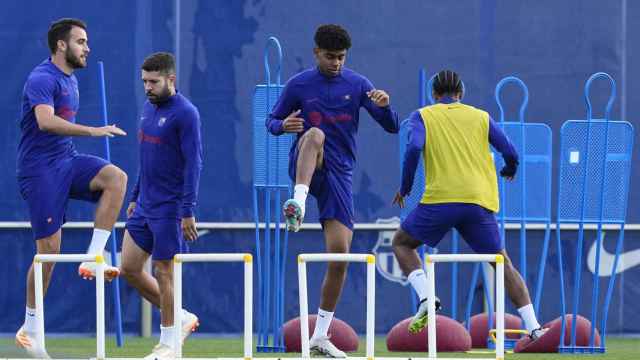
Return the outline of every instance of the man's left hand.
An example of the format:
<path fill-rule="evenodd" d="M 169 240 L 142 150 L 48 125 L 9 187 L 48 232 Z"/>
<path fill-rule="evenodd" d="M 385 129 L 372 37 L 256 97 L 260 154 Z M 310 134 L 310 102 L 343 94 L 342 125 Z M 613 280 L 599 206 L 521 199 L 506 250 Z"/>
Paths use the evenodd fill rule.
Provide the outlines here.
<path fill-rule="evenodd" d="M 181 226 L 182 230 L 184 236 L 187 241 L 192 242 L 196 240 L 198 236 L 198 232 L 197 230 L 195 217 L 189 217 L 187 218 L 183 218 L 181 222 Z"/>
<path fill-rule="evenodd" d="M 366 92 L 367 96 L 371 99 L 373 103 L 379 107 L 385 107 L 389 105 L 390 101 L 389 95 L 384 91 L 382 90 L 373 89 L 373 90 Z"/>
<path fill-rule="evenodd" d="M 392 205 L 397 203 L 400 208 L 404 208 L 405 206 L 405 200 L 403 195 L 402 195 L 399 190 L 395 195 L 393 200 Z"/>

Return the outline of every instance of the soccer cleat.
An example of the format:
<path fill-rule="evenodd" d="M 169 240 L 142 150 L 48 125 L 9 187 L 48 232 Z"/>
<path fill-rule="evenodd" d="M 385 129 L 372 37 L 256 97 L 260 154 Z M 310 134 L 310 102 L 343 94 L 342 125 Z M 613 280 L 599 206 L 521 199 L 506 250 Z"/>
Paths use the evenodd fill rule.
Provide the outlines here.
<path fill-rule="evenodd" d="M 540 328 L 535 329 L 529 334 L 529 338 L 533 341 L 537 340 L 538 339 L 544 335 L 548 330 L 548 328 L 544 328 L 540 327 Z"/>
<path fill-rule="evenodd" d="M 156 360 L 175 359 L 175 353 L 173 349 L 165 344 L 159 343 L 153 349 L 151 353 L 142 359 L 149 360 Z"/>
<path fill-rule="evenodd" d="M 33 358 L 44 359 L 50 359 L 50 356 L 47 354 L 46 349 L 40 347 L 35 334 L 27 332 L 21 327 L 16 334 L 15 339 L 16 346 L 25 350 L 29 356 Z"/>
<path fill-rule="evenodd" d="M 93 280 L 95 277 L 95 271 L 97 267 L 97 264 L 93 262 L 83 262 L 79 265 L 78 272 L 79 276 L 86 280 Z M 106 281 L 111 281 L 118 276 L 119 276 L 120 272 L 118 268 L 105 264 L 104 267 L 104 275 Z"/>
<path fill-rule="evenodd" d="M 182 333 L 182 340 L 183 344 L 186 339 L 191 333 L 195 332 L 199 324 L 199 320 L 196 315 L 185 310 L 183 310 L 183 314 L 181 323 L 182 323 L 181 329 Z"/>
<path fill-rule="evenodd" d="M 413 334 L 420 332 L 427 325 L 428 311 L 427 299 L 425 298 L 419 303 L 418 309 L 416 313 L 413 317 L 408 327 L 408 331 Z M 439 298 L 436 297 L 435 302 L 435 308 L 436 312 L 440 311 L 441 305 Z"/>
<path fill-rule="evenodd" d="M 315 355 L 322 355 L 327 357 L 336 358 L 347 358 L 346 354 L 333 345 L 330 341 L 328 336 L 313 336 L 309 343 L 311 352 Z"/>
<path fill-rule="evenodd" d="M 294 232 L 298 232 L 303 221 L 304 216 L 304 212 L 302 206 L 294 199 L 289 199 L 284 203 L 283 208 L 283 212 L 287 226 L 287 230 Z"/>

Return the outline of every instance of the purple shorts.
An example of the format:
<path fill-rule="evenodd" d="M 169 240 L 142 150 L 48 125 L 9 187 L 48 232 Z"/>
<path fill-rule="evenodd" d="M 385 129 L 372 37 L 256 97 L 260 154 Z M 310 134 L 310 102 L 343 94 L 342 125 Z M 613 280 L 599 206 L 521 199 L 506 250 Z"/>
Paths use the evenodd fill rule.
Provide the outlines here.
<path fill-rule="evenodd" d="M 354 223 L 354 209 L 352 189 L 352 180 L 350 175 L 343 175 L 338 173 L 338 171 L 332 170 L 327 158 L 325 158 L 322 169 L 316 170 L 312 178 L 309 189 L 309 193 L 315 197 L 317 201 L 319 213 L 319 220 L 321 224 L 326 220 L 335 219 L 353 231 Z M 296 177 L 296 167 L 298 155 L 297 147 L 290 158 L 289 167 L 289 174 L 294 184 Z"/>
<path fill-rule="evenodd" d="M 493 212 L 479 205 L 464 203 L 443 203 L 441 204 L 419 204 L 407 217 L 401 224 L 401 228 L 413 238 L 424 243 L 430 247 L 436 247 L 445 234 L 453 228 L 457 230 L 467 243 L 476 253 L 489 254 L 495 254 L 503 249 L 496 219 Z"/>
<path fill-rule="evenodd" d="M 32 176 L 20 176 L 18 180 L 21 194 L 28 204 L 30 219 L 35 239 L 45 238 L 57 232 L 65 221 L 65 214 L 69 198 L 97 203 L 101 195 L 100 191 L 91 192 L 89 184 L 102 168 L 110 164 L 105 160 L 96 156 L 80 154 L 60 161 L 43 173 Z"/>
<path fill-rule="evenodd" d="M 188 247 L 183 237 L 181 226 L 181 220 L 176 218 L 169 218 L 153 219 L 145 217 L 136 210 L 126 222 L 126 228 L 135 243 L 143 250 L 147 253 L 152 255 L 152 260 L 171 260 L 176 254 L 188 252 Z"/>

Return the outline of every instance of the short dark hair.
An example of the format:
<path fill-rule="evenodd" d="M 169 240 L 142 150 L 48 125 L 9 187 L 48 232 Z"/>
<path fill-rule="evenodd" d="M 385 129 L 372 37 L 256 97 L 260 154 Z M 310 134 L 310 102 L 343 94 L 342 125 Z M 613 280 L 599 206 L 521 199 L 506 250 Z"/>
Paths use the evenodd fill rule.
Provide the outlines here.
<path fill-rule="evenodd" d="M 73 18 L 62 18 L 51 23 L 48 32 L 48 45 L 51 52 L 53 55 L 57 49 L 57 41 L 62 40 L 68 42 L 70 36 L 70 32 L 73 27 L 77 27 L 81 28 L 86 31 L 87 27 L 86 23 L 79 19 Z"/>
<path fill-rule="evenodd" d="M 461 80 L 458 74 L 453 71 L 449 70 L 442 70 L 434 77 L 433 84 L 433 90 L 436 94 L 440 96 L 445 95 L 454 95 L 463 92 L 464 88 Z"/>
<path fill-rule="evenodd" d="M 143 71 L 152 72 L 159 72 L 164 75 L 175 74 L 176 72 L 175 58 L 171 53 L 165 52 L 156 52 L 146 57 L 141 67 Z"/>
<path fill-rule="evenodd" d="M 314 39 L 317 47 L 324 50 L 335 51 L 348 50 L 351 46 L 351 38 L 347 31 L 339 25 L 333 24 L 326 24 L 318 27 L 315 34 Z"/>

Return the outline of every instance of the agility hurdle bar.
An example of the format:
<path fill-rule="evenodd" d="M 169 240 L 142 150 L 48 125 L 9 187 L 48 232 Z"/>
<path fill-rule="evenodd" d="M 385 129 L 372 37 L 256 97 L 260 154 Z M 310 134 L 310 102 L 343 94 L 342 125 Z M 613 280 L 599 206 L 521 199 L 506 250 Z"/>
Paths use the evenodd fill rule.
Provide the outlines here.
<path fill-rule="evenodd" d="M 97 346 L 96 355 L 96 359 L 101 360 L 106 358 L 105 351 L 105 317 L 104 313 L 105 309 L 104 270 L 104 259 L 102 255 L 80 254 L 39 254 L 34 257 L 35 287 L 36 316 L 37 330 L 37 340 L 42 348 L 45 349 L 44 321 L 43 268 L 43 263 L 56 263 L 63 262 L 70 263 L 95 262 L 97 265 L 95 277 L 96 281 L 96 342 Z"/>
<path fill-rule="evenodd" d="M 375 324 L 375 256 L 371 254 L 346 254 L 326 253 L 324 254 L 300 254 L 298 257 L 298 269 L 299 291 L 302 358 L 310 358 L 309 332 L 308 325 L 307 271 L 306 262 L 363 262 L 367 264 L 366 323 L 366 359 L 373 360 L 374 356 L 375 334 L 374 330 Z"/>
<path fill-rule="evenodd" d="M 427 273 L 427 281 L 428 285 L 427 289 L 428 313 L 427 323 L 428 331 L 428 358 L 433 359 L 437 358 L 436 339 L 436 325 L 435 321 L 436 317 L 435 306 L 435 262 L 494 262 L 496 265 L 496 298 L 495 302 L 496 310 L 496 359 L 504 360 L 504 323 L 505 301 L 504 274 L 504 259 L 502 255 L 498 254 L 447 254 L 431 255 L 429 254 L 425 256 Z"/>
<path fill-rule="evenodd" d="M 173 275 L 174 285 L 174 324 L 180 324 L 182 315 L 182 263 L 191 262 L 244 262 L 244 359 L 248 360 L 252 358 L 252 343 L 253 321 L 252 317 L 253 305 L 253 258 L 251 254 L 245 253 L 238 253 L 234 254 L 226 253 L 204 253 L 202 254 L 178 254 L 174 256 L 174 271 Z M 176 330 L 174 340 L 174 347 L 177 359 L 182 357 L 182 346 L 181 333 Z"/>

